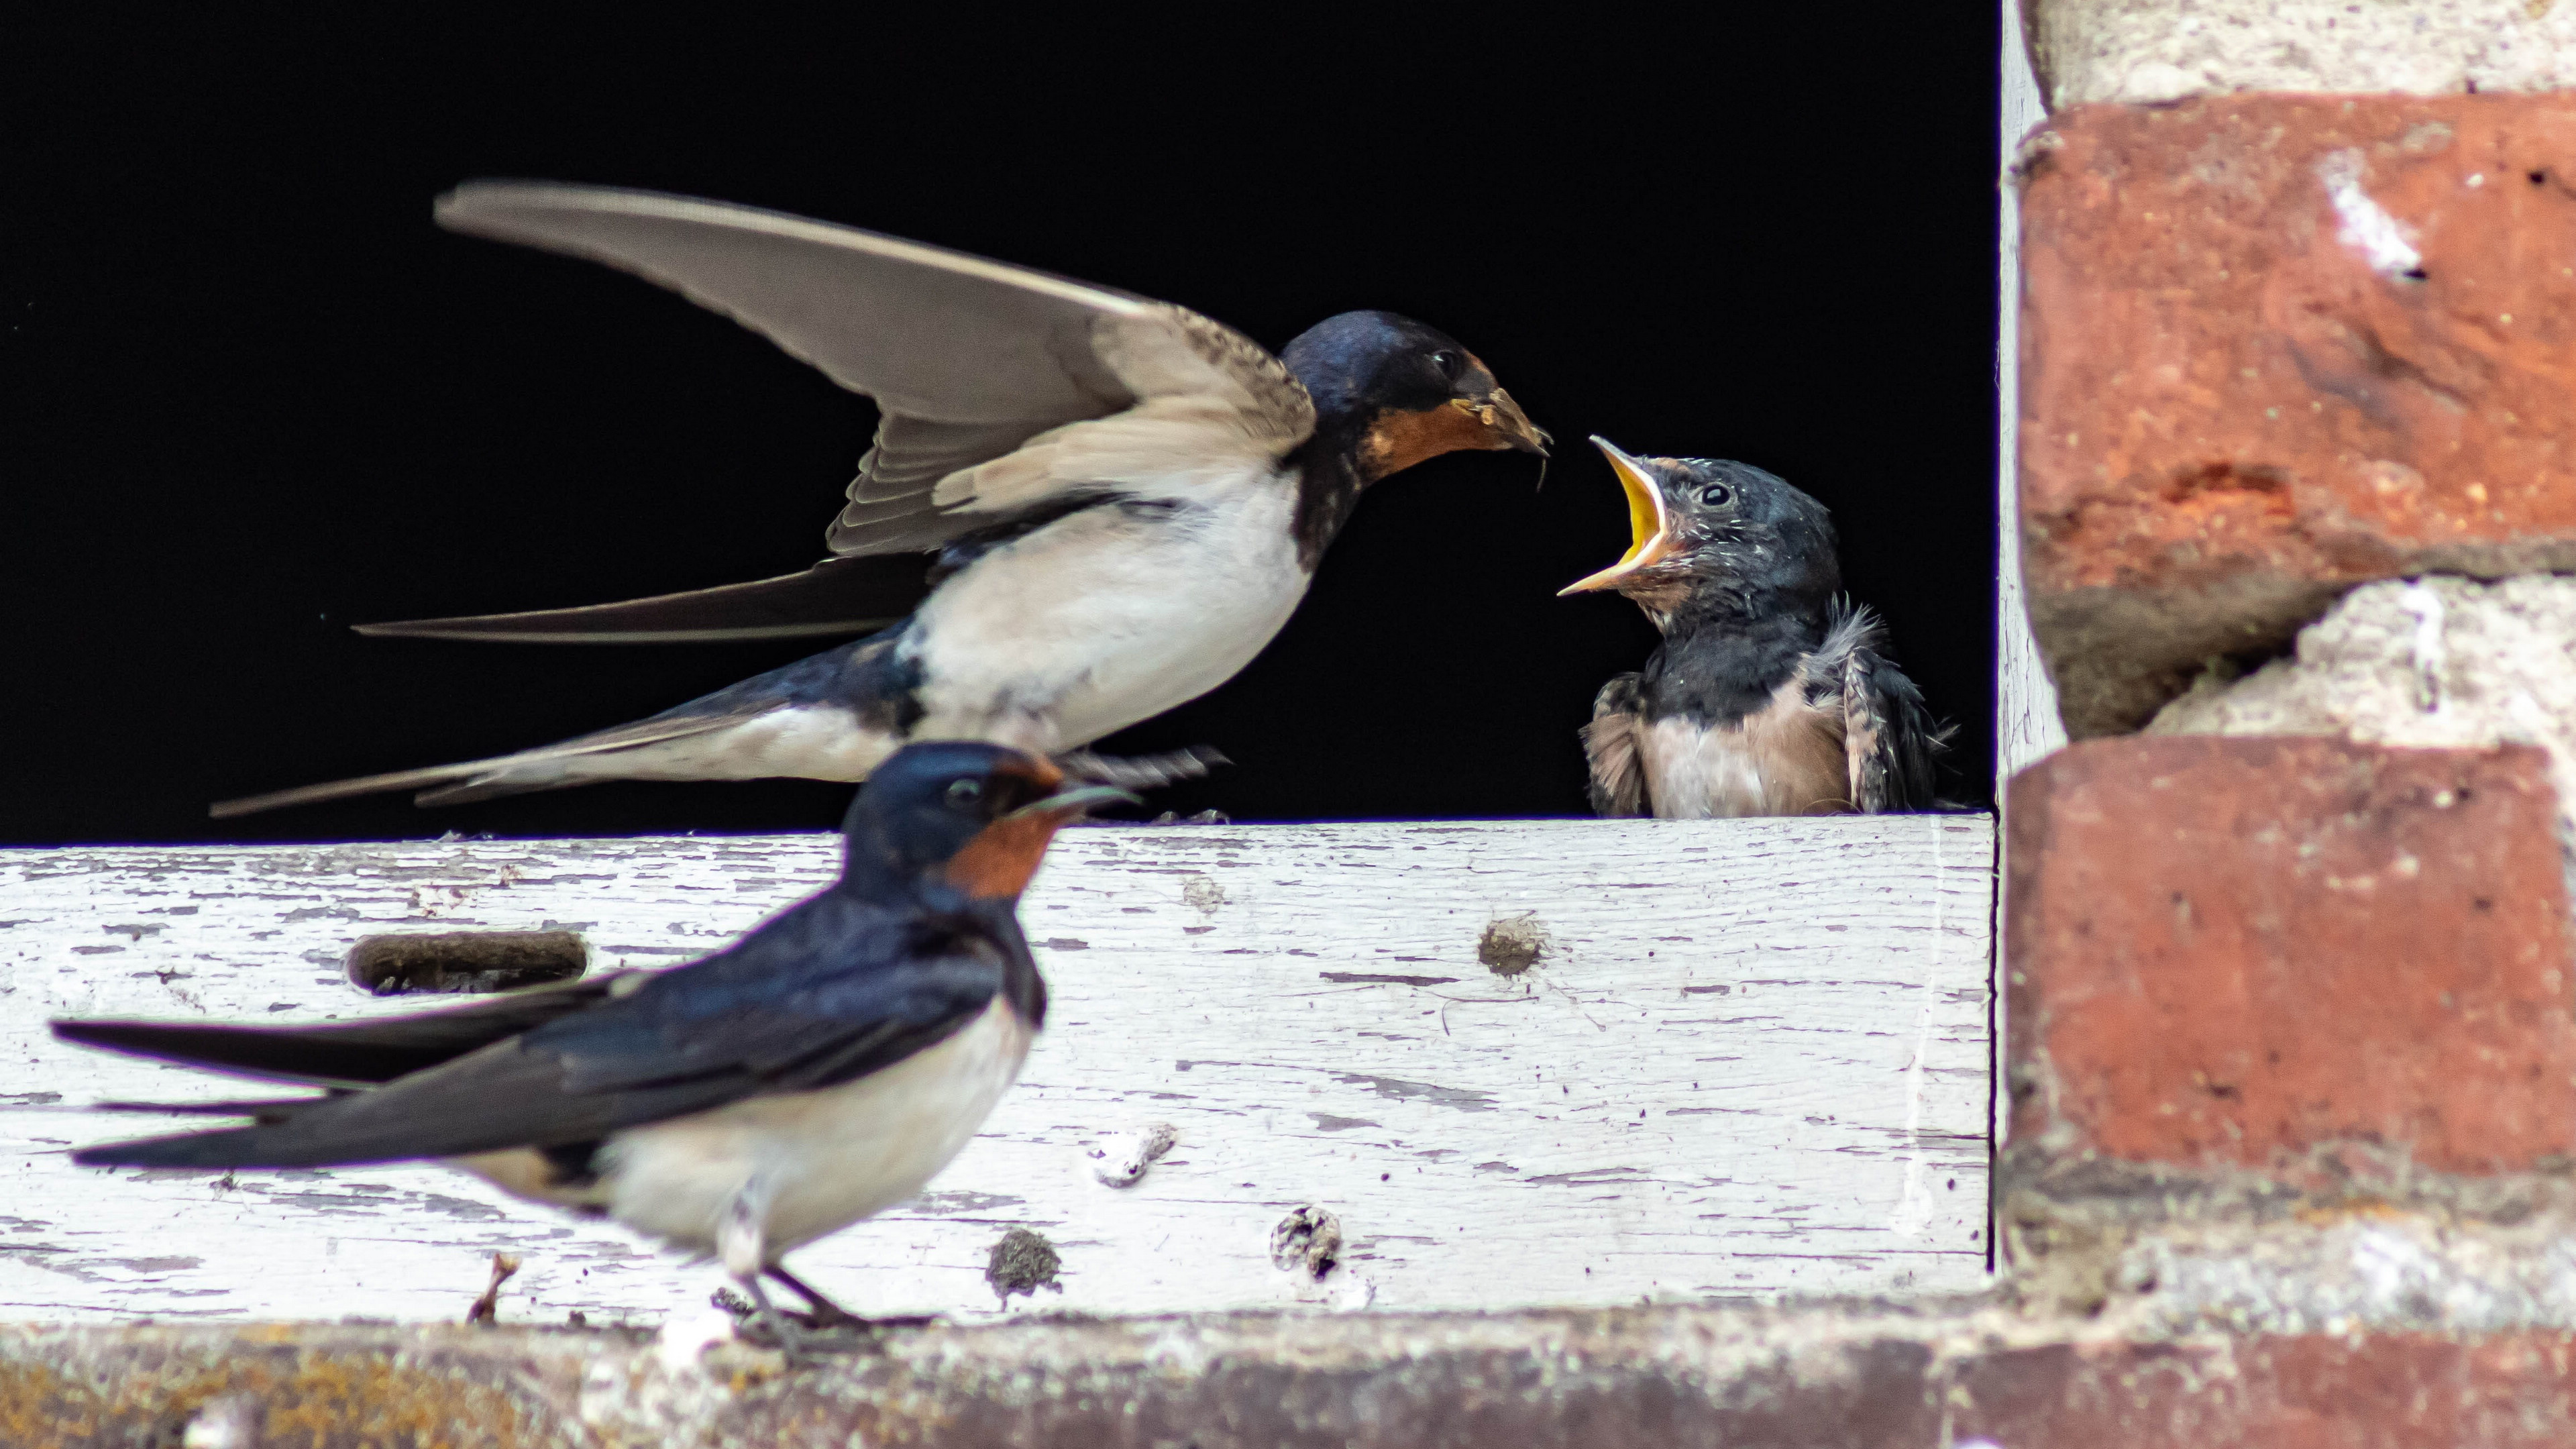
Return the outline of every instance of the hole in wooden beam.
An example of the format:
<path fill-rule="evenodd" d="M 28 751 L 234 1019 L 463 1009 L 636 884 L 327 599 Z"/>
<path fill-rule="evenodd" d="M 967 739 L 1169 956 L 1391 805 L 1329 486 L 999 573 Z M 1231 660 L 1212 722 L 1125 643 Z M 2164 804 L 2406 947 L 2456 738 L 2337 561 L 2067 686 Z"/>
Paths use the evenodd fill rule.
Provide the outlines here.
<path fill-rule="evenodd" d="M 475 931 L 361 937 L 346 957 L 346 974 L 352 983 L 376 995 L 428 993 L 488 993 L 580 978 L 587 966 L 588 948 L 578 932 L 558 931 Z"/>

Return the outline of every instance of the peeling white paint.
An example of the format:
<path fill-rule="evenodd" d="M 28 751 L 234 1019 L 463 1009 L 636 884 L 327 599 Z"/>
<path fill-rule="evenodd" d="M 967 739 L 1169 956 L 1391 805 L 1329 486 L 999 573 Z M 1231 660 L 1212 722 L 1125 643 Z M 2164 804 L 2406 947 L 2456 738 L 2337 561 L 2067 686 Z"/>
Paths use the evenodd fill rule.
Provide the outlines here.
<path fill-rule="evenodd" d="M 2339 218 L 2338 239 L 2359 254 L 2382 277 L 2395 277 L 2420 271 L 2421 256 L 2414 246 L 2412 229 L 2391 215 L 2361 188 L 2366 165 L 2360 150 L 2348 147 L 2318 161 L 2316 171 Z"/>
<path fill-rule="evenodd" d="M 1974 1288 L 1984 1281 L 1991 820 L 1952 816 L 1771 820 L 1090 828 L 1066 832 L 1022 909 L 1053 995 L 1046 1032 L 986 1129 L 919 1200 L 801 1251 L 788 1266 L 858 1312 L 999 1316 L 982 1272 L 997 1232 L 1024 1224 L 1059 1247 L 1064 1291 L 1006 1311 L 1125 1313 L 1308 1306 L 1418 1309 Z M 455 1001 L 368 997 L 338 970 L 355 939 L 387 930 L 578 929 L 600 965 L 669 966 L 713 947 L 829 877 L 836 842 L 806 837 L 0 851 L 0 1315 L 31 1318 L 462 1317 L 499 1250 L 524 1261 L 501 1307 L 505 1321 L 643 1323 L 701 1316 L 719 1278 L 601 1224 L 559 1217 L 429 1166 L 214 1175 L 75 1169 L 68 1148 L 159 1124 L 84 1111 L 92 1100 L 234 1096 L 241 1083 L 53 1043 L 42 1022 L 66 1014 L 290 1021 L 373 1016 Z M 1272 1226 L 1300 1203 L 1328 1204 L 1344 1225 L 1342 1263 L 1300 1297 L 1266 1251 Z M 1087 1154 L 1106 1129 L 1174 1125 L 1178 1144 L 1131 1187 L 1104 1189 Z M 1527 916 L 1545 924 L 1547 950 L 1511 975 L 1480 960 L 1489 924 Z"/>

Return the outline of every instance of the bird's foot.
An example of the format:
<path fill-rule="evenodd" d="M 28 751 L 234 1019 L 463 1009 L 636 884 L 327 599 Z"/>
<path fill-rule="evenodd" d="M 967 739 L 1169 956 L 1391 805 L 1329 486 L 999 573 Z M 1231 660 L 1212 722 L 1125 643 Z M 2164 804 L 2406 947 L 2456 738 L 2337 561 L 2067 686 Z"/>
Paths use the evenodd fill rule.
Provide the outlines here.
<path fill-rule="evenodd" d="M 784 1312 L 783 1316 L 803 1327 L 819 1332 L 846 1333 L 870 1336 L 887 1329 L 926 1326 L 938 1321 L 936 1315 L 905 1315 L 868 1318 L 849 1311 L 777 1264 L 764 1269 L 765 1274 L 793 1290 L 808 1301 L 809 1309 L 803 1312 Z"/>
<path fill-rule="evenodd" d="M 756 1279 L 741 1282 L 748 1295 L 720 1287 L 711 1296 L 711 1302 L 734 1318 L 737 1338 L 755 1347 L 773 1348 L 780 1352 L 789 1368 L 808 1366 L 817 1350 L 830 1351 L 831 1346 L 814 1341 L 801 1321 L 805 1315 L 780 1312 L 772 1304 Z"/>
<path fill-rule="evenodd" d="M 710 1301 L 735 1319 L 737 1337 L 755 1347 L 778 1348 L 794 1366 L 818 1354 L 846 1354 L 872 1347 L 888 1330 L 927 1327 L 940 1321 L 937 1315 L 908 1315 L 868 1318 L 850 1313 L 827 1301 L 808 1311 L 789 1310 L 758 1303 L 729 1287 L 717 1288 Z"/>

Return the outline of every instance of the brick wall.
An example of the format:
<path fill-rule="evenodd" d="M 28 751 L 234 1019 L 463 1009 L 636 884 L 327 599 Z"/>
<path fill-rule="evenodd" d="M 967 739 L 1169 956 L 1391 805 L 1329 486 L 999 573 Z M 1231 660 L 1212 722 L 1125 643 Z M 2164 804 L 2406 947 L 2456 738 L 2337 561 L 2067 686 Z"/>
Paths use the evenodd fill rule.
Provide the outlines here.
<path fill-rule="evenodd" d="M 2576 89 L 2576 12 L 2576 5 L 2468 0 L 2410 5 L 2269 0 L 2032 0 L 2024 12 L 2050 116 L 2021 143 L 2007 181 L 2021 201 L 2018 533 L 2028 614 L 2074 744 L 2017 775 L 2006 794 L 2007 1138 L 1997 1182 L 2006 1300 L 2037 1321 L 2089 1325 L 2102 1354 L 2135 1370 L 2121 1395 L 2052 1380 L 2033 1394 L 2050 1426 L 2104 1443 L 2567 1443 L 2565 1329 L 2576 1326 L 2576 1033 L 2568 887 L 2576 760 L 2576 582 L 2553 571 L 2576 569 Z M 2198 1378 L 2171 1357 L 2183 1340 L 2229 1365 Z"/>
<path fill-rule="evenodd" d="M 2028 615 L 2074 743 L 2021 772 L 2007 790 L 2005 945 L 2009 1135 L 1998 1178 L 2005 1275 L 1976 1300 L 1472 1315 L 1104 1321 L 898 1331 L 842 1365 L 781 1375 L 775 1357 L 733 1345 L 699 1356 L 610 1334 L 331 1328 L 0 1329 L 0 1439 L 12 1443 L 362 1443 L 399 1422 L 409 1442 L 577 1443 L 1407 1445 L 2557 1445 L 2576 1439 L 2576 1025 L 2567 868 L 2576 750 L 2575 581 L 2576 443 L 2576 89 L 2576 0 L 2030 0 L 2026 19 L 2050 112 L 2012 168 L 2021 203 L 2018 538 Z"/>

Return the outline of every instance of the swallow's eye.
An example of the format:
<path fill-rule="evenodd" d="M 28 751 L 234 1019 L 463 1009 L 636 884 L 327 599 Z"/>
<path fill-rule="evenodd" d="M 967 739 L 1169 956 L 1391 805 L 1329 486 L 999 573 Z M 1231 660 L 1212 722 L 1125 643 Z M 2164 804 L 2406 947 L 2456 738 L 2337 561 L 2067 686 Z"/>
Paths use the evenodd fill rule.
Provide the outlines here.
<path fill-rule="evenodd" d="M 1700 501 L 1704 506 L 1713 507 L 1723 506 L 1733 498 L 1732 490 L 1722 484 L 1710 484 L 1702 489 L 1699 496 Z"/>
<path fill-rule="evenodd" d="M 981 801 L 984 791 L 981 781 L 970 778 L 961 778 L 951 782 L 946 791 L 946 801 L 951 808 L 962 810 L 971 809 Z"/>
<path fill-rule="evenodd" d="M 1432 354 L 1430 361 L 1445 379 L 1455 381 L 1461 371 L 1462 360 L 1459 354 L 1452 350 L 1443 349 Z"/>

